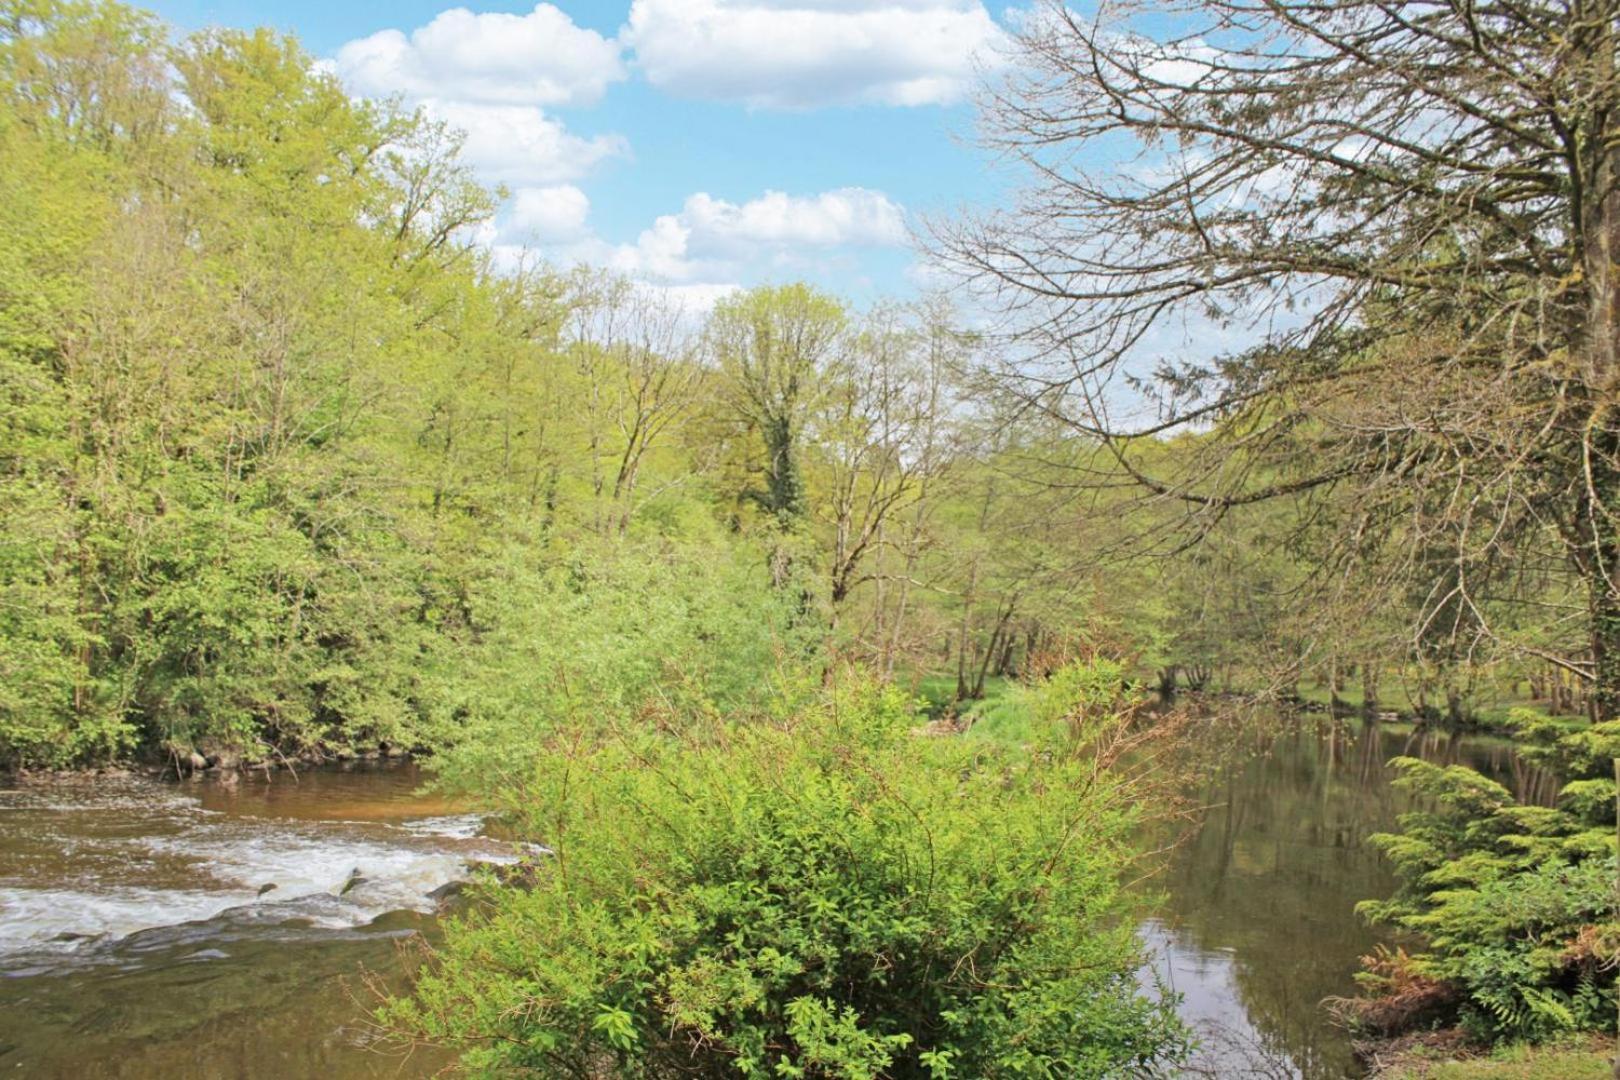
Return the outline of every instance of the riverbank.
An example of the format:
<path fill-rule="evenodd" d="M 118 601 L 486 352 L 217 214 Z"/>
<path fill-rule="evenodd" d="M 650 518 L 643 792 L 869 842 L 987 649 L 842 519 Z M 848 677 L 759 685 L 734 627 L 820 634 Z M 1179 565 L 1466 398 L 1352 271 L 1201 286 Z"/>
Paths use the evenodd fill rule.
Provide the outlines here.
<path fill-rule="evenodd" d="M 1536 1046 L 1519 1044 L 1489 1049 L 1470 1048 L 1456 1031 L 1426 1033 L 1392 1042 L 1374 1052 L 1369 1080 L 1568 1080 L 1611 1080 L 1617 1048 L 1614 1038 L 1589 1036 L 1558 1043 Z"/>
<path fill-rule="evenodd" d="M 315 747 L 288 754 L 281 753 L 260 757 L 248 757 L 238 751 L 226 751 L 177 753 L 159 757 L 152 755 L 58 768 L 0 768 L 0 784 L 70 782 L 101 779 L 120 780 L 136 777 L 157 780 L 210 778 L 231 784 L 243 774 L 265 774 L 327 768 L 352 768 L 419 760 L 425 756 L 421 751 L 386 744 L 370 749 Z"/>
<path fill-rule="evenodd" d="M 1588 726 L 1589 718 L 1583 715 L 1552 712 L 1548 701 L 1516 694 L 1498 694 L 1483 698 L 1468 707 L 1460 722 L 1432 709 L 1426 711 L 1409 700 L 1402 706 L 1381 697 L 1375 708 L 1369 709 L 1359 688 L 1347 687 L 1335 692 L 1325 685 L 1305 683 L 1299 686 L 1291 699 L 1284 702 L 1305 710 L 1359 716 L 1373 715 L 1385 721 L 1425 725 L 1442 729 L 1511 736 L 1517 729 L 1514 713 L 1529 710 L 1562 728 L 1573 731 Z"/>
<path fill-rule="evenodd" d="M 1460 722 L 1407 701 L 1403 704 L 1383 698 L 1370 709 L 1358 688 L 1348 686 L 1335 693 L 1327 685 L 1303 682 L 1292 693 L 1279 695 L 1277 691 L 1178 689 L 1171 700 L 1214 711 L 1234 705 L 1258 705 L 1285 710 L 1375 720 L 1383 724 L 1513 739 L 1520 732 L 1514 714 L 1526 710 L 1568 732 L 1590 726 L 1587 716 L 1550 712 L 1547 700 L 1498 693 L 1473 704 Z M 930 676 L 915 679 L 914 692 L 922 699 L 929 714 L 967 729 L 987 720 L 991 727 L 1019 732 L 1027 725 L 1008 693 L 1020 685 L 1016 679 L 998 676 L 985 679 L 980 697 L 958 699 L 955 677 Z"/>

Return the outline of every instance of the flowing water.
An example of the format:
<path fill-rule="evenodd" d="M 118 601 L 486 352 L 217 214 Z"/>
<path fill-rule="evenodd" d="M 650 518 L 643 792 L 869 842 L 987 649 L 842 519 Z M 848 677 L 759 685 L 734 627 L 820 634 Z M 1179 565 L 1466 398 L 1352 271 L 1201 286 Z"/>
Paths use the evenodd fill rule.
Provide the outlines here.
<path fill-rule="evenodd" d="M 408 766 L 245 777 L 235 785 L 102 779 L 0 789 L 0 1076 L 239 1079 L 429 1077 L 447 1060 L 421 1049 L 405 1058 L 378 1045 L 364 1018 L 375 994 L 362 973 L 397 981 L 405 963 L 401 944 L 436 931 L 434 892 L 465 876 L 470 863 L 513 859 L 513 845 L 489 838 L 478 816 L 417 794 L 422 777 Z M 1190 793 L 1209 809 L 1150 885 L 1166 895 L 1158 917 L 1142 927 L 1162 977 L 1184 996 L 1183 1012 L 1206 1036 L 1206 1075 L 1329 1079 L 1356 1075 L 1348 1044 L 1318 1008 L 1322 997 L 1350 992 L 1357 959 L 1380 939 L 1351 912 L 1355 901 L 1387 892 L 1391 878 L 1366 837 L 1391 826 L 1404 801 L 1389 785 L 1388 759 L 1401 753 L 1480 767 L 1526 797 L 1546 800 L 1552 778 L 1520 764 L 1507 744 L 1323 720 L 1274 728 L 1202 772 L 1204 789 Z"/>
<path fill-rule="evenodd" d="M 0 789 L 0 1076 L 174 1078 L 344 1078 L 428 1075 L 445 1062 L 421 1051 L 406 1060 L 375 1045 L 364 1019 L 374 996 L 363 973 L 398 977 L 401 942 L 434 928 L 435 892 L 466 876 L 470 863 L 512 860 L 513 845 L 484 837 L 481 817 L 415 794 L 422 780 L 413 766 L 246 776 L 234 785 L 103 779 Z"/>

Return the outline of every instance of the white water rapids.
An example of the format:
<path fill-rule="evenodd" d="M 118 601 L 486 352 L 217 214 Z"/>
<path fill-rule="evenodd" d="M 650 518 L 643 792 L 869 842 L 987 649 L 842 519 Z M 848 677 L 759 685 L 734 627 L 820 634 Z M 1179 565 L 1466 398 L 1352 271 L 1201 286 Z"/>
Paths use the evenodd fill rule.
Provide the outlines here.
<path fill-rule="evenodd" d="M 388 911 L 434 911 L 436 890 L 468 876 L 471 864 L 514 861 L 514 845 L 482 837 L 483 817 L 464 813 L 411 815 L 411 804 L 360 807 L 366 820 L 345 820 L 340 799 L 333 820 L 309 816 L 317 793 L 284 806 L 258 792 L 226 800 L 218 791 L 132 780 L 0 789 L 0 967 L 14 974 L 75 954 L 93 953 L 136 932 L 224 918 L 236 924 L 288 924 L 329 930 L 363 926 Z"/>

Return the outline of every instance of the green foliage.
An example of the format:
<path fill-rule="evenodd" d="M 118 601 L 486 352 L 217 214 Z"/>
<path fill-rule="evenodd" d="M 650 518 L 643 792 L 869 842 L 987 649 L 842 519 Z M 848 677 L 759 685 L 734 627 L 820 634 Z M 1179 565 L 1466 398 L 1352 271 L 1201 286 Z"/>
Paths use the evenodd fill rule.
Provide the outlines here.
<path fill-rule="evenodd" d="M 746 704 L 763 694 L 782 657 L 803 660 L 819 633 L 810 556 L 768 580 L 769 550 L 721 526 L 727 498 L 702 479 L 684 434 L 706 374 L 668 329 L 669 314 L 638 311 L 632 286 L 609 282 L 611 341 L 564 340 L 569 309 L 587 305 L 579 289 L 548 271 L 496 274 L 467 235 L 498 203 L 457 158 L 461 136 L 423 117 L 351 98 L 291 40 L 266 31 L 211 31 L 172 45 L 159 22 L 116 4 L 31 0 L 0 5 L 0 394 L 0 768 L 86 763 L 132 751 L 258 756 L 378 745 L 469 747 L 484 738 L 486 759 L 592 710 L 650 707 L 655 686 L 675 711 Z"/>
<path fill-rule="evenodd" d="M 546 741 L 504 798 L 522 835 L 550 846 L 527 888 L 488 885 L 420 977 L 413 997 L 392 1003 L 385 1018 L 416 1035 L 465 1048 L 464 1065 L 480 1075 L 831 1077 L 1103 1077 L 1172 1060 L 1186 1045 L 1169 1004 L 1146 1001 L 1135 982 L 1137 946 L 1119 879 L 1133 810 L 1060 725 L 1035 752 L 920 734 L 913 704 L 895 691 L 860 682 L 832 686 L 776 720 L 696 722 L 661 734 L 636 723 L 595 735 L 561 734 Z M 1094 733 L 1118 721 L 1099 714 L 1084 723 Z"/>
<path fill-rule="evenodd" d="M 804 692 L 805 659 L 818 627 L 800 622 L 793 592 L 772 587 L 763 548 L 719 542 L 634 541 L 582 549 L 557 564 L 525 566 L 520 549 L 491 562 L 489 574 L 470 585 L 465 600 L 475 624 L 488 628 L 446 679 L 446 707 L 456 720 L 444 733 L 435 765 L 442 783 L 456 789 L 509 797 L 537 754 L 563 735 L 597 731 L 628 716 L 649 728 L 682 727 L 720 713 L 742 716 L 767 715 Z"/>
<path fill-rule="evenodd" d="M 1137 694 L 1127 677 L 1125 665 L 1118 661 L 1099 658 L 1090 662 L 1067 664 L 1040 681 L 1003 685 L 993 696 L 974 704 L 967 714 L 969 736 L 1017 745 L 1037 745 L 1063 729 L 1081 737 L 1099 717 L 1111 717 L 1137 703 Z"/>
<path fill-rule="evenodd" d="M 1458 992 L 1458 1020 L 1483 1038 L 1540 1039 L 1562 1032 L 1611 1029 L 1615 1012 L 1614 923 L 1616 869 L 1612 781 L 1602 778 L 1572 781 L 1564 787 L 1558 808 L 1518 804 L 1505 788 L 1470 769 L 1399 758 L 1399 785 L 1423 797 L 1424 809 L 1402 815 L 1399 833 L 1372 837 L 1395 865 L 1401 884 L 1393 897 L 1359 905 L 1368 918 L 1423 935 L 1427 948 L 1412 959 L 1419 974 L 1451 984 Z M 1582 754 L 1584 735 L 1561 739 L 1565 765 Z"/>

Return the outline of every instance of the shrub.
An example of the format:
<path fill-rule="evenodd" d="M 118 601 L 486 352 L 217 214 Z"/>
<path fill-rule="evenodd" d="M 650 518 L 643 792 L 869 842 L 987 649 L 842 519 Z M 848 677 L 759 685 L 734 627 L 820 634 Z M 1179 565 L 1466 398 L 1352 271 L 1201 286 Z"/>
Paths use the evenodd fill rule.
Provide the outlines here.
<path fill-rule="evenodd" d="M 493 560 L 490 574 L 471 585 L 466 603 L 479 630 L 477 644 L 463 652 L 446 685 L 435 764 L 440 782 L 449 790 L 527 798 L 530 764 L 561 732 L 601 731 L 618 718 L 636 717 L 635 727 L 666 730 L 705 716 L 768 713 L 795 695 L 784 683 L 806 681 L 806 658 L 824 627 L 800 614 L 789 591 L 771 587 L 764 551 L 745 542 L 703 542 L 629 541 L 599 550 L 582 548 L 566 558 L 537 564 L 519 549 L 509 559 Z"/>
<path fill-rule="evenodd" d="M 1540 1039 L 1563 1031 L 1612 1030 L 1615 1012 L 1615 891 L 1614 782 L 1603 778 L 1580 778 L 1566 784 L 1557 808 L 1519 804 L 1503 786 L 1463 766 L 1442 767 L 1409 758 L 1397 758 L 1398 785 L 1420 796 L 1422 807 L 1400 817 L 1400 832 L 1371 838 L 1393 862 L 1399 878 L 1397 893 L 1383 901 L 1364 901 L 1359 909 L 1374 921 L 1423 935 L 1427 947 L 1410 958 L 1412 973 L 1449 986 L 1456 1001 L 1451 1016 L 1480 1038 Z M 1525 733 L 1544 741 L 1540 757 L 1570 769 L 1597 762 L 1593 732 L 1561 737 L 1539 727 Z M 1378 991 L 1377 971 L 1369 970 L 1368 988 Z"/>
<path fill-rule="evenodd" d="M 470 1072 L 562 1077 L 1102 1077 L 1175 1059 L 1187 1046 L 1170 1001 L 1144 997 L 1135 977 L 1139 951 L 1119 879 L 1133 807 L 1067 728 L 1029 752 L 920 732 L 914 704 L 892 690 L 861 683 L 831 689 L 787 720 L 746 724 L 717 722 L 676 733 L 557 739 L 538 755 L 521 793 L 519 830 L 553 849 L 524 889 L 487 883 L 422 972 L 411 997 L 390 1002 L 383 1019 L 409 1035 L 457 1046 Z"/>

